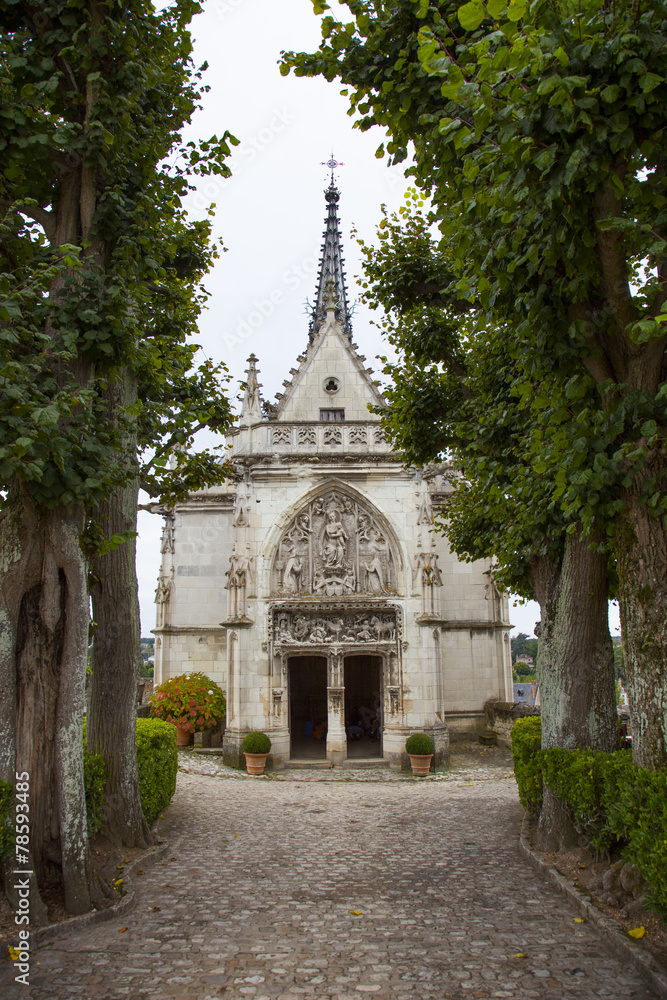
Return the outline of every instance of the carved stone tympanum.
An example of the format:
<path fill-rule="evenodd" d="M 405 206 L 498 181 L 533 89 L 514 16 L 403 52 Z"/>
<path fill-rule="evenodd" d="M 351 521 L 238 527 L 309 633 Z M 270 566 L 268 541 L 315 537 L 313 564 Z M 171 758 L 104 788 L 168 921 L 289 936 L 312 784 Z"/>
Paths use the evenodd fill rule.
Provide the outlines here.
<path fill-rule="evenodd" d="M 292 521 L 279 543 L 273 566 L 272 592 L 285 595 L 310 594 L 323 598 L 335 598 L 356 593 L 380 596 L 396 593 L 396 565 L 388 540 L 373 515 L 356 501 L 334 490 L 310 503 Z"/>

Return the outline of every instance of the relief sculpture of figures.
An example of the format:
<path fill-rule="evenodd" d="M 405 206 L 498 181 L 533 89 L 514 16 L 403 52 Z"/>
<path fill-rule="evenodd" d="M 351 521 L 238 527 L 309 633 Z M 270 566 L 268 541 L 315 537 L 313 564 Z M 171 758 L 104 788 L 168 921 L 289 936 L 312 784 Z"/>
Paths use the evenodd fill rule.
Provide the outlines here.
<path fill-rule="evenodd" d="M 344 564 L 347 536 L 343 526 L 337 518 L 335 511 L 329 511 L 324 529 L 321 552 L 325 567 L 329 569 L 340 569 Z"/>
<path fill-rule="evenodd" d="M 374 539 L 370 544 L 372 554 L 372 558 L 370 562 L 366 564 L 365 569 L 367 588 L 370 593 L 382 594 L 386 593 L 383 576 L 383 565 L 380 556 L 384 551 L 384 546 L 379 539 Z"/>
<path fill-rule="evenodd" d="M 298 593 L 301 588 L 301 577 L 303 565 L 300 556 L 297 554 L 288 559 L 284 572 L 282 581 L 283 589 L 291 593 Z"/>
<path fill-rule="evenodd" d="M 315 610 L 310 615 L 283 611 L 276 615 L 274 626 L 274 641 L 279 645 L 296 645 L 303 644 L 318 645 L 329 644 L 340 645 L 378 643 L 396 643 L 398 629 L 396 610 L 358 613 L 343 612 L 327 615 Z"/>
<path fill-rule="evenodd" d="M 312 501 L 297 514 L 283 533 L 273 560 L 272 589 L 275 594 L 311 593 L 324 598 L 335 598 L 356 593 L 376 596 L 396 593 L 396 566 L 391 547 L 373 515 L 358 501 L 332 490 Z"/>

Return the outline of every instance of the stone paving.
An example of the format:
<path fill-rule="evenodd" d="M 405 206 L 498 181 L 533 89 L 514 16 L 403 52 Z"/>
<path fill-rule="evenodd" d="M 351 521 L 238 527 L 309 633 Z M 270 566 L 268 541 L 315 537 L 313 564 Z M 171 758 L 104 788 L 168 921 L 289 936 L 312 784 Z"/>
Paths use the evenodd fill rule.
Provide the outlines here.
<path fill-rule="evenodd" d="M 34 956 L 30 989 L 12 983 L 6 966 L 0 976 L 2 1000 L 68 1000 L 81 997 L 96 1000 L 323 1000 L 436 1000 L 471 998 L 590 1000 L 597 998 L 648 1000 L 653 996 L 632 968 L 611 952 L 592 925 L 579 922 L 567 902 L 528 865 L 517 845 L 522 814 L 505 754 L 453 755 L 454 769 L 444 778 L 395 781 L 337 771 L 334 780 L 315 780 L 312 772 L 287 772 L 282 780 L 180 772 L 177 793 L 159 829 L 172 845 L 166 859 L 136 878 L 139 900 L 133 912 L 44 946 Z"/>

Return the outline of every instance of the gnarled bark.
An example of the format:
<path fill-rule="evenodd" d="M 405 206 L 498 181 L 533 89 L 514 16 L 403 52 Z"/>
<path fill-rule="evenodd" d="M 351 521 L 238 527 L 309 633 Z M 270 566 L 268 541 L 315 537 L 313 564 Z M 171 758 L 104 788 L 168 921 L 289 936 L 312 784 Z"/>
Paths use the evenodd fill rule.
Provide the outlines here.
<path fill-rule="evenodd" d="M 28 772 L 30 785 L 31 862 L 39 887 L 62 883 L 68 913 L 84 913 L 100 898 L 89 855 L 83 768 L 82 724 L 85 686 L 85 655 L 88 624 L 87 566 L 79 542 L 85 521 L 82 504 L 50 510 L 37 507 L 26 493 L 17 489 L 0 517 L 0 617 L 2 624 L 0 650 L 1 725 L 0 776 L 14 784 L 16 772 Z M 36 893 L 32 917 L 44 917 L 43 904 Z"/>

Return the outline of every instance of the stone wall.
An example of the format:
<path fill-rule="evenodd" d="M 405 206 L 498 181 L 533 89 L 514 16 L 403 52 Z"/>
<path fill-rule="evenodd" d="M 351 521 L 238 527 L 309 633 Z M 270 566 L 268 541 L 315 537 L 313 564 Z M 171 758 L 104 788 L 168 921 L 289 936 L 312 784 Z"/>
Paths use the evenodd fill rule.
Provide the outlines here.
<path fill-rule="evenodd" d="M 491 699 L 485 703 L 484 709 L 487 723 L 487 730 L 496 734 L 499 744 L 511 748 L 511 730 L 517 719 L 529 716 L 540 716 L 540 708 L 522 703 L 504 702 Z"/>

